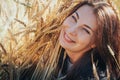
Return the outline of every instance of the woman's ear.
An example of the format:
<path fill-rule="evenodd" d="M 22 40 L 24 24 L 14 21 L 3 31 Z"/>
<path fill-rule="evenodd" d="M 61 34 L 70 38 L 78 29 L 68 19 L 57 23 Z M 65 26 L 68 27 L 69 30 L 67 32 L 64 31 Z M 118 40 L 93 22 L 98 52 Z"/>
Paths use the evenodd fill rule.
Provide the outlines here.
<path fill-rule="evenodd" d="M 96 46 L 97 45 L 93 44 L 92 43 L 91 48 L 95 48 Z"/>

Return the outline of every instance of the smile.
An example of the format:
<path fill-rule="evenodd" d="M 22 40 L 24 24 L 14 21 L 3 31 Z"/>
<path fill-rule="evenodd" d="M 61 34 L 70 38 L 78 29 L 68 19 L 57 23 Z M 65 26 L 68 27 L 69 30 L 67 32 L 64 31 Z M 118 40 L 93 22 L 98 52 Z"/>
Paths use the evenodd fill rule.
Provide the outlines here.
<path fill-rule="evenodd" d="M 76 42 L 72 40 L 66 33 L 65 31 L 64 34 L 64 38 L 66 42 L 70 43 L 74 43 Z"/>

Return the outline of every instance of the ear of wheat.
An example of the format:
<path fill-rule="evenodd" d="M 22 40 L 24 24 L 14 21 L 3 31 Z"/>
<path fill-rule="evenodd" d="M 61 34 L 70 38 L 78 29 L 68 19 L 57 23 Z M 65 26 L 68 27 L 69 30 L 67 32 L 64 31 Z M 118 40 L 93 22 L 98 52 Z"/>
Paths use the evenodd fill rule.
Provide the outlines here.
<path fill-rule="evenodd" d="M 23 70 L 30 68 L 34 63 L 38 62 L 35 72 L 31 71 L 35 77 L 32 77 L 33 80 L 35 80 L 39 79 L 43 80 L 47 79 L 50 75 L 52 71 L 56 66 L 58 60 L 60 49 L 61 51 L 60 46 L 58 42 L 58 38 L 59 32 L 61 28 L 60 26 L 63 21 L 66 17 L 73 6 L 77 4 L 81 0 L 1 0 L 0 3 L 0 32 L 2 32 L 0 36 L 1 36 L 0 41 L 0 80 L 19 80 L 20 74 L 24 74 Z M 115 0 L 117 4 L 118 4 L 117 0 Z M 45 72 L 42 71 L 46 70 L 45 71 Z"/>

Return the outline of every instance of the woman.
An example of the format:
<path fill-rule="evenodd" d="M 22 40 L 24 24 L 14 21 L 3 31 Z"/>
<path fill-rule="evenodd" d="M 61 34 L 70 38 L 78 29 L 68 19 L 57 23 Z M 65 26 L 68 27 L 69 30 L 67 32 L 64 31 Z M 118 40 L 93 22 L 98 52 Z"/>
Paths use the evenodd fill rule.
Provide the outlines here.
<path fill-rule="evenodd" d="M 115 10 L 109 3 L 105 2 L 94 2 L 84 1 L 79 4 L 75 6 L 69 15 L 64 21 L 62 25 L 61 24 L 62 29 L 60 33 L 59 42 L 63 49 L 61 53 L 57 67 L 53 75 L 55 80 L 57 79 L 64 80 L 95 80 L 93 79 L 101 80 L 105 80 L 109 79 L 114 80 L 120 79 L 120 75 L 119 64 L 118 65 L 119 60 L 118 60 L 120 55 L 119 52 L 119 31 L 120 25 L 118 16 L 116 11 Z M 64 60 L 63 56 L 66 55 L 65 60 Z M 113 53 L 114 50 L 114 56 L 110 53 Z M 112 51 L 109 51 L 111 50 L 112 48 Z M 64 52 L 65 50 L 66 54 Z"/>
<path fill-rule="evenodd" d="M 50 68 L 49 65 L 52 64 L 48 62 L 48 68 L 43 70 L 45 70 L 46 71 L 35 72 L 39 75 L 34 74 L 36 75 L 29 74 L 31 75 L 26 75 L 27 73 L 31 73 L 30 69 L 19 79 L 22 80 L 30 80 L 30 79 L 32 75 L 32 80 L 111 80 L 116 80 L 120 78 L 119 58 L 120 56 L 119 52 L 120 50 L 119 45 L 120 39 L 119 41 L 119 36 L 120 24 L 118 16 L 116 11 L 115 10 L 109 3 L 101 1 L 102 2 L 96 1 L 97 2 L 82 1 L 74 7 L 68 16 L 64 21 L 61 26 L 62 28 L 60 33 L 59 42 L 62 48 L 61 52 L 59 57 L 57 66 L 53 68 L 54 67 Z M 38 70 L 36 68 L 36 71 L 41 70 L 37 65 Z M 45 73 L 50 70 L 53 71 L 49 73 Z M 43 72 L 44 74 L 39 74 Z M 47 78 L 44 77 L 48 76 L 47 77 Z M 114 56 L 113 54 L 114 51 Z"/>

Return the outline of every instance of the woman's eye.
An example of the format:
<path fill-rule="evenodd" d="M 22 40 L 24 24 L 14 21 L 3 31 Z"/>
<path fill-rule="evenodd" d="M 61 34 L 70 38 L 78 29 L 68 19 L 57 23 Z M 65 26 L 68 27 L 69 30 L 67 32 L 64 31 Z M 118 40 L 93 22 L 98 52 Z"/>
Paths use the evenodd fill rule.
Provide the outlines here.
<path fill-rule="evenodd" d="M 74 21 L 77 22 L 77 20 L 75 16 L 73 15 L 71 16 Z"/>
<path fill-rule="evenodd" d="M 89 30 L 88 30 L 84 28 L 82 29 L 89 34 L 90 34 Z"/>

